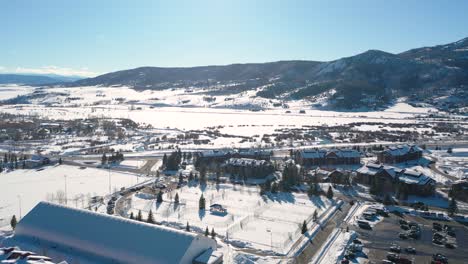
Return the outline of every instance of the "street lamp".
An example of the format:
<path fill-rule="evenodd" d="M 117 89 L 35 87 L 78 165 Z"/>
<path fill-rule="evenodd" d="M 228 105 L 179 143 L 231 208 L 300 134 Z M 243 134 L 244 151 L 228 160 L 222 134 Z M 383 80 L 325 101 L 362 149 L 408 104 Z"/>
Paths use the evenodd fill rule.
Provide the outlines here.
<path fill-rule="evenodd" d="M 21 201 L 21 195 L 17 195 L 19 202 L 19 219 L 23 218 L 22 217 Z"/>
<path fill-rule="evenodd" d="M 67 175 L 64 175 L 65 183 L 65 203 L 67 206 L 67 199 L 68 201 L 67 196 Z"/>
<path fill-rule="evenodd" d="M 271 250 L 273 250 L 272 247 L 272 232 L 271 228 L 267 228 L 266 231 L 270 233 L 271 241 L 270 239 Z"/>

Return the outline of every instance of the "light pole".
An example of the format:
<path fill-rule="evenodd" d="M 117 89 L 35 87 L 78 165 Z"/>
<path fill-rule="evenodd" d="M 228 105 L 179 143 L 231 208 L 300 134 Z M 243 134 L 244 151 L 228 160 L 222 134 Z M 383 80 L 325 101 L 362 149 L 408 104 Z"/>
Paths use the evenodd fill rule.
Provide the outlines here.
<path fill-rule="evenodd" d="M 65 203 L 67 206 L 67 199 L 68 201 L 67 196 L 68 198 L 67 193 L 67 175 L 64 175 L 65 183 Z"/>
<path fill-rule="evenodd" d="M 271 228 L 267 228 L 267 230 L 266 231 L 270 233 L 270 240 L 271 250 L 273 250 L 272 247 L 273 249 L 272 244 L 272 232 Z"/>
<path fill-rule="evenodd" d="M 17 195 L 19 202 L 19 219 L 23 218 L 22 217 L 21 201 L 21 195 Z"/>

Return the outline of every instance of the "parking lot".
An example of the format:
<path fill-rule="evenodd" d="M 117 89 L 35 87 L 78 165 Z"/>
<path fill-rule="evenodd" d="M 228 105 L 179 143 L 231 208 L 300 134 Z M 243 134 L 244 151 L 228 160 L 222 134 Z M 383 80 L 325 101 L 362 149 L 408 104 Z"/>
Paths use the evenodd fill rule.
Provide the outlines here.
<path fill-rule="evenodd" d="M 435 221 L 426 219 L 420 217 L 405 215 L 401 217 L 394 214 L 391 214 L 370 230 L 362 229 L 358 227 L 353 227 L 359 234 L 364 243 L 368 257 L 369 263 L 381 263 L 387 256 L 393 243 L 401 247 L 401 251 L 400 256 L 413 261 L 413 263 L 431 263 L 432 255 L 436 253 L 440 253 L 446 256 L 450 263 L 468 263 L 468 249 L 466 245 L 468 245 L 468 227 L 456 222 Z M 443 227 L 445 225 L 450 225 L 456 235 L 456 239 L 447 235 L 447 242 L 454 243 L 457 248 L 453 249 L 446 248 L 444 245 L 436 245 L 432 243 L 433 235 L 434 232 L 432 230 L 434 222 L 440 223 Z M 406 232 L 400 228 L 400 219 L 416 223 L 420 226 L 421 234 L 419 239 L 414 239 L 410 238 L 404 239 L 399 238 L 399 233 Z M 409 247 L 416 248 L 416 254 L 407 253 L 404 249 Z M 442 235 L 446 235 L 442 230 Z"/>

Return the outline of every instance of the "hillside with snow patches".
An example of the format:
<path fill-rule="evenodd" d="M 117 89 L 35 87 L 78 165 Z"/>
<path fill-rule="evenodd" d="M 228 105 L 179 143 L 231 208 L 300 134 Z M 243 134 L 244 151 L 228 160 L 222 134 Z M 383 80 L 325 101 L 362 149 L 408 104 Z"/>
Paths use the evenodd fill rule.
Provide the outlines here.
<path fill-rule="evenodd" d="M 266 63 L 235 64 L 222 66 L 206 66 L 181 68 L 143 67 L 109 73 L 95 77 L 62 84 L 61 86 L 76 87 L 98 86 L 103 87 L 129 87 L 139 91 L 158 91 L 158 97 L 164 96 L 165 91 L 179 90 L 179 104 L 197 104 L 183 97 L 185 95 L 196 95 L 207 103 L 214 98 L 222 100 L 216 104 L 231 107 L 239 105 L 233 98 L 239 97 L 266 101 L 271 100 L 277 104 L 304 100 L 318 107 L 329 109 L 367 109 L 372 110 L 385 108 L 397 98 L 406 97 L 415 104 L 433 102 L 436 108 L 458 112 L 466 112 L 466 104 L 468 81 L 468 38 L 449 44 L 410 50 L 399 54 L 394 54 L 376 50 L 370 50 L 357 55 L 327 62 L 307 61 L 282 61 Z M 243 106 L 250 104 L 243 102 Z"/>

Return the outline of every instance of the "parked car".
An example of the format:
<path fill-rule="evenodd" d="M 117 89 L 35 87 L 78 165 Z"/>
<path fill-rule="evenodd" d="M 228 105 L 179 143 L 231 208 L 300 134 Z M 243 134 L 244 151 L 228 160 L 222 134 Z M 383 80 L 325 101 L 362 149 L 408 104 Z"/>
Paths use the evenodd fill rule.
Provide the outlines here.
<path fill-rule="evenodd" d="M 433 238 L 432 243 L 439 245 L 443 245 L 443 242 L 439 239 L 434 239 Z"/>
<path fill-rule="evenodd" d="M 445 247 L 451 249 L 455 249 L 455 245 L 451 243 L 447 243 L 446 242 Z"/>
<path fill-rule="evenodd" d="M 399 233 L 399 238 L 402 239 L 408 239 L 408 235 L 405 233 Z"/>
<path fill-rule="evenodd" d="M 400 225 L 400 228 L 404 230 L 408 230 L 411 228 L 407 225 L 403 224 L 404 225 Z"/>
<path fill-rule="evenodd" d="M 406 249 L 405 247 L 405 252 L 412 254 L 416 254 L 416 249 L 413 247 L 407 247 Z"/>
<path fill-rule="evenodd" d="M 401 247 L 397 245 L 395 245 L 395 244 L 391 246 L 390 249 L 391 252 L 400 253 L 401 251 Z"/>
<path fill-rule="evenodd" d="M 442 263 L 448 263 L 448 259 L 445 255 L 438 253 L 432 255 L 434 256 L 432 257 L 434 261 L 438 261 Z"/>
<path fill-rule="evenodd" d="M 382 263 L 385 264 L 395 264 L 395 262 L 388 260 L 384 259 L 383 261 L 382 259 Z"/>
<path fill-rule="evenodd" d="M 387 259 L 394 262 L 398 261 L 399 259 L 400 258 L 398 254 L 393 253 L 389 253 L 388 255 L 387 253 Z"/>
<path fill-rule="evenodd" d="M 446 232 L 447 234 L 448 235 L 452 237 L 456 237 L 456 233 L 452 230 L 450 230 Z"/>
<path fill-rule="evenodd" d="M 400 225 L 408 225 L 408 222 L 406 220 L 400 219 L 399 222 Z"/>

